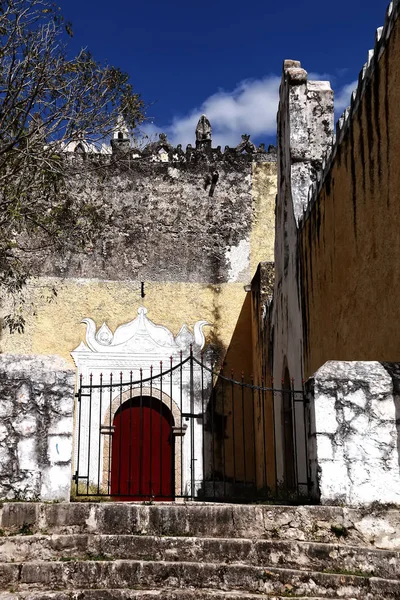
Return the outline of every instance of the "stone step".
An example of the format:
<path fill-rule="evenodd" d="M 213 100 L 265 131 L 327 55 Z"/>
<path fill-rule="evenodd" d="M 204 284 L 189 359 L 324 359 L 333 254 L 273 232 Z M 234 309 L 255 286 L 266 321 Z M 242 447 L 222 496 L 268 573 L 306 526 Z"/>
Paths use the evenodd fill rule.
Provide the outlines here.
<path fill-rule="evenodd" d="M 45 591 L 15 592 L 0 592 L 0 600 L 283 600 L 291 597 L 287 595 L 283 596 L 256 594 L 249 594 L 241 592 L 216 592 L 212 590 L 129 590 L 115 589 L 113 590 L 81 590 L 49 592 Z M 296 600 L 325 600 L 327 597 L 312 596 L 295 596 Z M 343 600 L 339 598 L 333 598 L 329 600 Z"/>
<path fill-rule="evenodd" d="M 125 590 L 121 589 L 105 590 L 77 590 L 49 592 L 45 591 L 11 592 L 0 592 L 0 600 L 283 600 L 291 596 L 285 595 L 284 597 L 275 595 L 251 594 L 240 592 L 218 592 L 211 590 L 203 589 L 201 590 Z M 295 596 L 296 600 L 323 600 L 327 597 L 309 596 Z M 330 600 L 343 600 L 339 598 L 333 598 Z"/>
<path fill-rule="evenodd" d="M 138 561 L 203 562 L 226 564 L 238 563 L 259 566 L 283 567 L 302 570 L 325 571 L 378 576 L 389 579 L 400 578 L 400 553 L 357 546 L 294 541 L 209 538 L 167 537 L 123 535 L 99 535 L 87 534 L 61 535 L 55 534 L 46 536 L 35 534 L 4 537 L 0 538 L 0 562 L 57 561 L 101 559 L 107 560 L 130 559 Z"/>
<path fill-rule="evenodd" d="M 339 507 L 313 506 L 290 507 L 276 506 L 228 505 L 189 503 L 176 503 L 147 505 L 130 503 L 77 503 L 52 504 L 36 503 L 4 503 L 0 509 L 0 529 L 6 533 L 56 533 L 60 534 L 83 533 L 119 534 L 228 538 L 259 538 L 277 540 L 291 540 L 371 546 L 383 549 L 400 550 L 400 510 L 384 509 L 364 511 Z"/>
<path fill-rule="evenodd" d="M 369 577 L 295 570 L 272 567 L 268 568 L 237 564 L 233 565 L 207 563 L 149 562 L 120 560 L 114 561 L 40 562 L 29 562 L 24 564 L 10 563 L 0 563 L 0 588 L 5 591 L 62 590 L 91 589 L 203 589 L 228 592 L 233 591 L 274 596 L 298 597 L 303 596 L 331 598 L 353 598 L 367 600 L 375 600 L 379 599 L 392 600 L 400 598 L 400 581 Z"/>

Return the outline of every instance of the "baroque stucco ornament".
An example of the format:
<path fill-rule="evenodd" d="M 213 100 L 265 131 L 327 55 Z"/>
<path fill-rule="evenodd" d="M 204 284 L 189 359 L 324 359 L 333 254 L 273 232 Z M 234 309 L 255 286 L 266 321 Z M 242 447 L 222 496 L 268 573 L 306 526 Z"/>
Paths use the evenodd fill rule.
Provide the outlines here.
<path fill-rule="evenodd" d="M 119 354 L 135 354 L 167 352 L 173 354 L 180 351 L 188 350 L 192 344 L 194 350 L 200 350 L 204 347 L 205 341 L 203 330 L 205 326 L 210 324 L 204 320 L 199 321 L 194 325 L 193 334 L 185 323 L 175 338 L 169 328 L 153 323 L 147 316 L 147 309 L 141 305 L 138 310 L 138 317 L 127 323 L 120 325 L 113 333 L 105 322 L 97 331 L 95 322 L 90 318 L 86 318 L 81 321 L 87 325 L 86 336 L 86 344 L 81 343 L 74 353 L 91 351 L 96 353 Z"/>

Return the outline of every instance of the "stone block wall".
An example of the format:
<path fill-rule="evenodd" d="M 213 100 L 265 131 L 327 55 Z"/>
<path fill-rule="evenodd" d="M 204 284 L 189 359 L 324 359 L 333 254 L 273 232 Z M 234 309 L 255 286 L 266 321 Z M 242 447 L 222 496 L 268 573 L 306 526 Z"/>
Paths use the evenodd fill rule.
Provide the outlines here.
<path fill-rule="evenodd" d="M 328 361 L 307 383 L 307 391 L 311 409 L 310 436 L 310 451 L 311 473 L 316 498 L 325 504 L 366 505 L 376 502 L 382 504 L 400 504 L 400 364 L 396 363 Z"/>
<path fill-rule="evenodd" d="M 75 371 L 63 360 L 56 356 L 30 356 L 5 354 L 0 357 L 0 499 L 47 500 L 70 500 L 74 392 L 75 386 Z"/>
<path fill-rule="evenodd" d="M 274 359 L 273 374 L 275 381 L 294 378 L 296 387 L 300 388 L 303 377 L 302 363 L 303 359 L 302 303 L 301 284 L 299 277 L 298 252 L 298 230 L 299 222 L 307 205 L 309 187 L 316 178 L 322 163 L 322 157 L 331 142 L 334 131 L 333 93 L 328 81 L 309 81 L 307 72 L 298 61 L 286 60 L 283 67 L 277 122 L 278 130 L 278 154 L 277 158 L 278 182 L 278 190 L 276 202 L 275 241 L 275 274 L 274 297 L 271 315 L 271 333 Z"/>

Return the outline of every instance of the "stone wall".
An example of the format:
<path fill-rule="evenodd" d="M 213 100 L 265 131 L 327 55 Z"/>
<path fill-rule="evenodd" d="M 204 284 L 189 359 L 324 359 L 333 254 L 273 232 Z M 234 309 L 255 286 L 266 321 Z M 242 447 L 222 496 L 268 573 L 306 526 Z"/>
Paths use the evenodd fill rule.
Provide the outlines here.
<path fill-rule="evenodd" d="M 105 322 L 113 334 L 123 325 L 134 320 L 141 305 L 147 311 L 149 319 L 177 336 L 185 323 L 192 330 L 196 322 L 207 322 L 204 332 L 217 364 L 225 363 L 227 372 L 252 374 L 251 299 L 247 290 L 259 261 L 273 259 L 274 221 L 274 206 L 276 191 L 276 152 L 254 147 L 246 135 L 237 148 L 221 150 L 212 146 L 182 149 L 172 147 L 163 136 L 141 152 L 131 149 L 116 163 L 112 157 L 93 155 L 68 157 L 71 161 L 82 160 L 89 164 L 87 177 L 76 177 L 76 190 L 96 203 L 103 217 L 102 231 L 90 252 L 82 253 L 73 248 L 61 256 L 50 250 L 32 256 L 32 272 L 38 277 L 29 281 L 26 290 L 26 324 L 24 334 L 11 336 L 2 331 L 1 351 L 25 354 L 59 355 L 72 363 L 71 352 L 89 337 L 89 326 L 98 329 Z M 107 376 L 113 368 L 119 378 L 119 371 L 158 368 L 164 346 L 151 353 L 141 336 L 137 336 L 130 354 L 119 347 L 120 367 L 108 357 L 95 356 L 94 361 Z M 56 288 L 58 294 L 49 302 L 52 288 Z M 226 437 L 228 444 L 230 421 L 226 421 Z M 179 396 L 172 398 L 179 404 Z M 1 308 L 7 314 L 7 305 Z"/>
<path fill-rule="evenodd" d="M 272 373 L 276 387 L 291 388 L 293 380 L 295 389 L 301 389 L 303 376 L 303 349 L 302 296 L 298 257 L 298 224 L 308 201 L 308 190 L 321 165 L 323 151 L 327 148 L 333 133 L 333 93 L 328 82 L 308 81 L 307 73 L 297 61 L 285 61 L 283 70 L 278 115 L 278 192 L 276 204 L 275 265 L 275 279 L 273 301 L 270 311 L 270 332 L 273 362 Z M 282 395 L 278 395 L 275 404 L 275 443 L 277 450 L 276 473 L 278 481 L 284 482 L 287 477 L 284 456 L 285 441 Z M 300 427 L 295 433 L 297 455 L 304 458 L 304 438 Z"/>
<path fill-rule="evenodd" d="M 75 371 L 57 356 L 40 356 L 8 355 L 0 355 L 0 499 L 47 500 L 70 500 L 74 392 L 75 388 Z"/>
<path fill-rule="evenodd" d="M 99 162 L 97 170 L 76 183 L 83 194 L 89 194 L 102 210 L 104 224 L 98 240 L 89 254 L 71 250 L 61 257 L 49 251 L 33 257 L 32 270 L 39 277 L 30 281 L 26 290 L 26 325 L 24 336 L 10 336 L 4 330 L 1 341 L 1 351 L 16 353 L 59 354 L 69 361 L 71 352 L 85 337 L 85 326 L 80 323 L 85 316 L 94 319 L 99 327 L 105 320 L 112 330 L 136 317 L 138 306 L 145 305 L 151 319 L 166 326 L 176 335 L 184 322 L 191 328 L 197 320 L 206 320 L 212 325 L 207 330 L 208 340 L 223 358 L 228 348 L 241 350 L 241 341 L 233 341 L 246 299 L 245 285 L 249 285 L 260 260 L 273 260 L 274 230 L 274 207 L 276 191 L 276 153 L 255 148 L 246 137 L 237 149 L 200 151 L 190 147 L 185 152 L 161 140 L 138 155 L 131 155 L 114 165 L 108 156 L 88 156 L 85 160 Z M 239 359 L 232 362 L 232 368 L 248 369 Z M 58 296 L 47 302 L 55 286 Z M 7 313 L 7 305 L 1 311 Z"/>
<path fill-rule="evenodd" d="M 367 505 L 375 502 L 382 504 L 400 504 L 400 365 L 396 363 L 329 361 L 307 382 L 307 393 L 311 406 L 310 449 L 311 473 L 316 498 L 324 504 Z"/>
<path fill-rule="evenodd" d="M 308 81 L 307 72 L 301 68 L 300 62 L 287 60 L 284 64 L 280 92 L 280 100 L 278 114 L 278 192 L 276 204 L 275 245 L 275 277 L 274 296 L 271 319 L 271 330 L 273 349 L 273 375 L 276 382 L 294 379 L 296 387 L 300 388 L 303 376 L 302 319 L 302 301 L 298 263 L 298 224 L 307 205 L 309 185 L 314 181 L 321 164 L 323 152 L 327 149 L 333 134 L 333 93 L 328 82 Z"/>
<path fill-rule="evenodd" d="M 73 247 L 62 256 L 50 249 L 34 255 L 32 262 L 33 273 L 43 276 L 113 280 L 190 282 L 215 284 L 238 281 L 249 283 L 262 254 L 270 256 L 273 250 L 274 229 L 273 216 L 268 209 L 270 183 L 267 177 L 275 175 L 276 154 L 241 154 L 230 152 L 217 157 L 197 152 L 191 160 L 185 155 L 165 155 L 162 161 L 155 148 L 151 153 L 137 158 L 114 163 L 103 156 L 93 169 L 88 168 L 86 176 L 76 175 L 75 193 L 89 198 L 98 208 L 102 217 L 101 231 L 96 242 L 88 253 L 77 252 Z M 259 226 L 262 231 L 252 231 Z M 263 244 L 262 253 L 257 249 Z M 88 157 L 86 163 L 95 159 Z M 275 176 L 272 181 L 275 188 Z"/>

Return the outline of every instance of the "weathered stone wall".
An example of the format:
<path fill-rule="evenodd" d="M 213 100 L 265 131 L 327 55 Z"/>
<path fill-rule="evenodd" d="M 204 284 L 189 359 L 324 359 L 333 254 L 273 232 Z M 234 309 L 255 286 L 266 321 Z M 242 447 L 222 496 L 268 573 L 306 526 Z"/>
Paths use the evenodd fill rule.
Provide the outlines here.
<path fill-rule="evenodd" d="M 270 313 L 270 329 L 273 363 L 272 373 L 276 387 L 291 388 L 293 381 L 295 389 L 301 389 L 303 376 L 302 298 L 299 274 L 298 249 L 298 224 L 308 201 L 308 190 L 321 165 L 322 155 L 330 142 L 333 132 L 333 93 L 328 82 L 308 81 L 306 72 L 297 61 L 285 61 L 280 92 L 280 103 L 278 113 L 278 192 L 276 206 L 275 265 L 275 278 L 273 304 Z M 285 435 L 283 396 L 277 395 L 275 405 L 275 443 L 277 450 L 276 472 L 277 480 L 283 483 L 290 477 L 285 457 Z M 304 435 L 298 419 L 294 438 L 298 446 L 295 450 L 300 463 L 304 464 Z M 305 473 L 299 472 L 300 481 L 305 481 Z"/>
<path fill-rule="evenodd" d="M 99 239 L 88 254 L 79 253 L 72 249 L 62 257 L 50 251 L 37 254 L 33 261 L 33 270 L 42 276 L 90 278 L 113 280 L 191 282 L 215 284 L 237 281 L 249 283 L 251 276 L 251 259 L 255 269 L 260 253 L 252 242 L 253 229 L 256 223 L 263 229 L 257 236 L 264 245 L 263 254 L 271 254 L 273 246 L 273 219 L 266 213 L 266 222 L 260 218 L 265 209 L 266 195 L 258 190 L 257 199 L 253 193 L 253 178 L 258 179 L 262 187 L 269 184 L 264 180 L 274 174 L 275 154 L 259 155 L 270 160 L 261 162 L 246 154 L 233 154 L 231 158 L 211 163 L 206 155 L 201 155 L 193 162 L 175 160 L 170 162 L 155 161 L 153 155 L 111 165 L 105 164 L 76 181 L 77 191 L 89 196 L 101 207 L 103 224 Z M 210 195 L 210 172 L 219 176 Z"/>
<path fill-rule="evenodd" d="M 0 355 L 0 499 L 49 500 L 69 500 L 70 495 L 71 475 L 73 408 L 75 384 L 75 370 L 71 369 L 61 358 L 53 356 L 40 356 L 8 355 Z"/>
<path fill-rule="evenodd" d="M 377 31 L 375 49 L 369 52 L 368 61 L 361 71 L 357 91 L 353 93 L 351 106 L 338 121 L 336 141 L 324 163 L 324 169 L 318 176 L 319 183 L 311 191 L 310 203 L 299 233 L 302 288 L 305 376 L 309 376 L 328 360 L 363 360 L 398 361 L 400 354 L 400 306 L 398 299 L 400 292 L 400 240 L 398 224 L 400 220 L 400 116 L 399 107 L 400 85 L 400 3 L 396 1 L 390 4 L 385 25 Z"/>
<path fill-rule="evenodd" d="M 325 504 L 366 505 L 374 502 L 382 504 L 400 504 L 400 365 L 396 363 L 330 361 L 320 368 L 307 383 L 307 392 L 311 407 L 310 446 L 311 473 L 316 498 Z"/>
<path fill-rule="evenodd" d="M 28 311 L 24 336 L 9 336 L 6 331 L 2 332 L 1 347 L 4 352 L 58 354 L 69 360 L 71 351 L 84 339 L 85 326 L 80 324 L 83 318 L 91 316 L 100 326 L 105 320 L 112 329 L 134 318 L 139 305 L 145 305 L 153 322 L 164 324 L 176 335 L 184 322 L 191 326 L 198 320 L 206 320 L 212 325 L 206 331 L 208 339 L 223 357 L 230 346 L 232 368 L 252 369 L 233 357 L 234 347 L 242 354 L 241 336 L 233 340 L 246 298 L 245 285 L 249 284 L 259 262 L 273 259 L 274 229 L 274 206 L 276 190 L 276 155 L 272 153 L 242 154 L 238 151 L 227 151 L 216 158 L 202 153 L 178 155 L 171 153 L 143 155 L 109 169 L 101 169 L 80 185 L 101 203 L 104 213 L 104 227 L 96 246 L 89 255 L 71 252 L 62 257 L 50 253 L 34 258 L 34 270 L 41 276 L 29 283 L 26 306 Z M 209 179 L 216 170 L 219 176 L 211 195 Z M 54 285 L 59 293 L 52 302 L 46 302 Z"/>
<path fill-rule="evenodd" d="M 271 319 L 271 331 L 273 347 L 273 375 L 276 382 L 294 379 L 296 387 L 300 388 L 303 377 L 302 318 L 301 308 L 302 302 L 298 263 L 298 225 L 307 204 L 309 186 L 315 179 L 321 164 L 323 152 L 327 149 L 333 134 L 333 93 L 328 82 L 308 81 L 307 74 L 299 62 L 289 60 L 284 63 L 280 94 L 280 101 L 278 113 L 278 192 L 276 206 L 275 265 L 275 277 L 274 296 Z"/>

